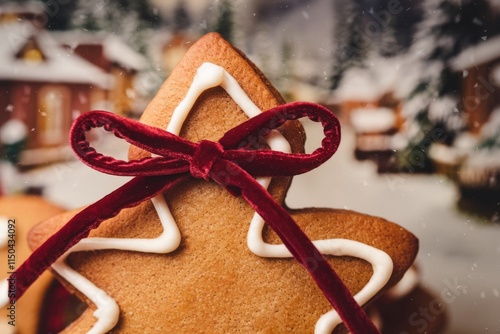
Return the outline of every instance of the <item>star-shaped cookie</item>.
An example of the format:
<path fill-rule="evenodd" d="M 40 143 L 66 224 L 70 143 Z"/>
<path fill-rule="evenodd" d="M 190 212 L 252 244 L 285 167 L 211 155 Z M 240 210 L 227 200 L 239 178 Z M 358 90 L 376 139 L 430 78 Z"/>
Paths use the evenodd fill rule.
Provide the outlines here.
<path fill-rule="evenodd" d="M 276 235 L 241 197 L 235 197 L 213 182 L 190 179 L 152 200 L 122 211 L 115 217 L 104 222 L 52 267 L 65 285 L 88 303 L 88 310 L 67 329 L 67 333 L 97 333 L 109 331 L 113 333 L 237 333 L 318 333 L 341 332 L 340 320 L 307 272 L 294 260 Z M 205 36 L 192 46 L 168 78 L 141 117 L 141 122 L 176 133 L 194 142 L 204 139 L 216 141 L 227 131 L 251 117 L 283 103 L 283 99 L 264 76 L 244 55 L 214 32 Z M 400 280 L 415 258 L 418 247 L 418 240 L 405 229 L 384 219 L 345 210 L 308 208 L 290 211 L 291 215 L 323 254 L 353 294 L 363 303 L 371 301 Z M 303 152 L 305 136 L 299 122 L 288 122 L 266 143 L 273 149 L 294 152 Z M 32 248 L 36 248 L 78 212 L 72 211 L 49 219 L 32 230 L 29 241 Z M 290 176 L 258 179 L 279 203 L 283 203 L 291 180 Z M 152 154 L 132 146 L 128 155 L 132 161 Z"/>

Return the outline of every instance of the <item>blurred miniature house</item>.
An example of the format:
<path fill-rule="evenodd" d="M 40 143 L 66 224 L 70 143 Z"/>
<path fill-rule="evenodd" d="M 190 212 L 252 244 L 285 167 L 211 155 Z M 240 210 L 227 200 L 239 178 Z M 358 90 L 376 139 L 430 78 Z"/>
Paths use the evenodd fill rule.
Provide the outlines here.
<path fill-rule="evenodd" d="M 63 159 L 68 150 L 68 134 L 73 119 L 81 113 L 90 110 L 94 104 L 101 100 L 112 84 L 112 77 L 99 68 L 79 57 L 71 54 L 57 43 L 46 31 L 35 29 L 32 23 L 5 23 L 0 28 L 0 126 L 12 119 L 21 120 L 29 131 L 27 143 L 19 161 L 20 165 L 31 165 Z"/>
<path fill-rule="evenodd" d="M 391 141 L 393 135 L 397 132 L 396 121 L 396 114 L 393 109 L 386 107 L 368 107 L 355 109 L 351 112 L 350 119 L 350 123 L 356 134 L 356 142 L 355 155 L 358 160 L 373 159 L 381 160 L 383 155 L 391 155 L 392 149 Z"/>
<path fill-rule="evenodd" d="M 1 8 L 0 20 L 0 128 L 9 121 L 14 119 L 22 122 L 28 130 L 28 136 L 18 162 L 21 166 L 30 166 L 64 160 L 71 156 L 68 143 L 68 135 L 73 120 L 82 113 L 95 109 L 103 109 L 125 115 L 129 114 L 134 106 L 134 90 L 132 86 L 134 75 L 147 65 L 145 59 L 118 39 L 97 34 L 61 33 L 50 33 L 37 23 L 37 12 L 29 15 L 31 8 L 23 5 L 24 11 L 11 6 Z"/>
<path fill-rule="evenodd" d="M 462 107 L 467 119 L 467 129 L 454 142 L 452 146 L 447 146 L 436 144 L 431 148 L 431 157 L 439 166 L 448 165 L 448 169 L 445 174 L 452 178 L 457 184 L 463 199 L 471 199 L 485 203 L 490 201 L 493 206 L 498 205 L 498 198 L 500 198 L 500 71 L 500 36 L 486 40 L 465 50 L 459 55 L 451 65 L 452 69 L 462 73 L 461 92 Z"/>
<path fill-rule="evenodd" d="M 112 76 L 112 84 L 107 91 L 103 93 L 100 100 L 108 103 L 99 105 L 93 105 L 93 109 L 102 109 L 111 111 L 121 115 L 129 115 L 135 112 L 134 107 L 134 92 L 133 81 L 136 74 L 147 67 L 147 63 L 146 59 L 118 38 L 107 34 L 99 33 L 91 33 L 83 31 L 70 31 L 61 33 L 54 34 L 54 37 L 63 45 L 67 48 L 69 52 L 82 58 Z"/>
<path fill-rule="evenodd" d="M 163 34 L 164 37 L 162 43 L 160 44 L 162 49 L 160 50 L 161 58 L 161 65 L 166 72 L 167 73 L 171 73 L 171 72 L 186 52 L 191 45 L 194 39 L 185 33 L 179 32 L 175 32 L 172 34 Z"/>
<path fill-rule="evenodd" d="M 383 93 L 378 89 L 376 85 L 373 85 L 373 80 L 361 69 L 355 68 L 348 71 L 344 76 L 335 94 L 338 100 L 341 114 L 349 118 L 352 112 L 361 109 L 370 109 L 378 107 L 379 105 L 378 101 Z"/>
<path fill-rule="evenodd" d="M 495 77 L 494 73 L 500 69 L 500 36 L 485 40 L 474 47 L 470 47 L 460 54 L 451 66 L 455 71 L 459 71 L 463 73 L 461 88 L 461 93 L 464 111 L 468 119 L 468 128 L 471 133 L 476 135 L 480 133 L 481 128 L 489 119 L 495 107 L 500 105 L 500 94 L 498 90 L 500 83 Z"/>
<path fill-rule="evenodd" d="M 395 151 L 398 147 L 397 136 L 395 136 L 402 128 L 404 124 L 401 114 L 401 104 L 400 99 L 401 93 L 397 89 L 396 79 L 398 72 L 393 69 L 386 71 L 384 75 L 376 75 L 375 71 L 380 71 L 388 68 L 379 64 L 371 70 L 355 68 L 346 73 L 339 88 L 335 93 L 335 97 L 339 106 L 341 114 L 352 128 L 356 136 L 355 157 L 359 160 L 372 160 L 377 164 L 379 172 L 387 172 L 395 169 Z"/>

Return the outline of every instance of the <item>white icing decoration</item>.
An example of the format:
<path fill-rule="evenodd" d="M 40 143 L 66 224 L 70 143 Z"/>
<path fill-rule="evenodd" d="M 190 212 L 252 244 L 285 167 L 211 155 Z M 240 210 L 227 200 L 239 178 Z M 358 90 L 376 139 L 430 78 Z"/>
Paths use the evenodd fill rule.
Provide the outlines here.
<path fill-rule="evenodd" d="M 93 302 L 97 308 L 93 315 L 99 320 L 87 334 L 96 334 L 105 333 L 111 330 L 117 324 L 119 317 L 119 308 L 115 301 L 108 295 L 83 276 L 72 269 L 65 262 L 66 257 L 72 252 L 81 251 L 112 249 L 135 251 L 149 253 L 169 253 L 176 249 L 180 245 L 181 237 L 180 232 L 168 208 L 163 196 L 157 196 L 151 200 L 159 217 L 164 231 L 157 238 L 149 239 L 127 238 L 106 238 L 96 237 L 83 239 L 69 250 L 53 264 L 52 268 L 65 279 Z"/>
<path fill-rule="evenodd" d="M 363 305 L 367 302 L 381 289 L 385 286 L 391 275 L 393 268 L 393 263 L 388 254 L 378 249 L 359 242 L 345 239 L 330 239 L 328 240 L 322 240 L 313 242 L 320 251 L 325 254 L 340 256 L 351 256 L 363 259 L 370 263 L 373 268 L 373 274 L 369 281 L 354 297 L 358 304 Z M 322 334 L 331 333 L 341 320 L 338 314 L 335 310 L 331 310 L 320 317 L 316 325 L 315 334 Z"/>
<path fill-rule="evenodd" d="M 88 333 L 95 334 L 105 333 L 115 326 L 119 317 L 119 307 L 112 298 L 84 277 L 69 267 L 64 261 L 71 252 L 80 251 L 114 249 L 154 253 L 170 253 L 179 246 L 181 239 L 179 230 L 162 195 L 157 195 L 152 201 L 157 212 L 164 230 L 159 237 L 152 239 L 114 238 L 87 238 L 80 241 L 53 264 L 53 268 L 72 285 L 90 299 L 97 307 L 94 316 L 98 319 L 96 323 Z M 220 85 L 245 113 L 250 118 L 258 115 L 261 111 L 246 94 L 235 79 L 221 67 L 210 63 L 204 63 L 198 69 L 192 84 L 185 97 L 175 109 L 166 130 L 178 135 L 192 107 L 200 95 L 206 90 Z M 354 297 L 358 303 L 363 304 L 375 295 L 387 282 L 391 275 L 393 266 L 391 258 L 384 252 L 375 248 L 355 241 L 343 239 L 329 239 L 312 241 L 321 253 L 326 254 L 340 256 L 346 255 L 364 259 L 373 265 L 374 273 L 366 286 Z M 247 238 L 248 247 L 255 254 L 262 257 L 282 258 L 293 257 L 283 244 L 267 244 L 262 237 L 264 221 L 256 212 L 251 221 Z M 323 315 L 319 320 L 315 330 L 316 334 L 329 334 L 341 321 L 336 311 L 332 310 Z M 290 145 L 278 131 L 274 130 L 269 134 L 267 142 L 271 149 L 291 153 Z M 271 177 L 256 179 L 266 189 L 269 185 Z M 2 290 L 5 280 L 0 287 Z"/>

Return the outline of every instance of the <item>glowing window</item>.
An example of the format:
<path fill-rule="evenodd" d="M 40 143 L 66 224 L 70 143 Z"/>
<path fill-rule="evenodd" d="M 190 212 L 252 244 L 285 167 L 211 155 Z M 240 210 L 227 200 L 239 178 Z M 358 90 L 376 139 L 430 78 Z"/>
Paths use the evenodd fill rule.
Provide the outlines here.
<path fill-rule="evenodd" d="M 40 50 L 36 49 L 32 48 L 34 49 L 29 49 L 25 51 L 23 55 L 23 59 L 27 62 L 32 63 L 38 63 L 42 61 L 43 60 L 43 56 Z"/>
<path fill-rule="evenodd" d="M 50 85 L 43 88 L 39 93 L 39 100 L 37 122 L 36 130 L 41 143 L 50 145 L 53 144 L 60 144 L 65 138 L 65 121 L 64 123 L 66 113 L 69 113 L 70 90 L 66 87 Z"/>

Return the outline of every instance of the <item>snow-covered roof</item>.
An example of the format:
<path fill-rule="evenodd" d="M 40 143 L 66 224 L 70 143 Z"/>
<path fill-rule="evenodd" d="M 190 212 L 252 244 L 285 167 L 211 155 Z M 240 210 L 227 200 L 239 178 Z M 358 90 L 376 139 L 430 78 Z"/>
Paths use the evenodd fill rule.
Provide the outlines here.
<path fill-rule="evenodd" d="M 472 174 L 475 168 L 477 170 L 496 169 L 500 169 L 500 149 L 494 149 L 488 150 L 484 149 L 471 152 L 464 163 L 464 167 L 461 171 L 461 174 L 468 172 L 472 169 Z"/>
<path fill-rule="evenodd" d="M 384 132 L 389 130 L 395 127 L 396 118 L 393 110 L 388 108 L 363 108 L 361 109 L 357 109 L 352 111 L 350 119 L 352 126 L 357 133 L 371 133 Z"/>
<path fill-rule="evenodd" d="M 405 54 L 398 56 L 386 58 L 371 54 L 368 58 L 363 68 L 357 67 L 349 69 L 344 75 L 338 89 L 335 92 L 336 99 L 339 101 L 353 100 L 372 101 L 377 99 L 388 93 L 392 93 L 395 98 L 402 99 L 407 97 L 417 84 L 421 77 L 423 72 L 418 63 L 412 58 Z"/>
<path fill-rule="evenodd" d="M 429 150 L 429 155 L 432 160 L 445 164 L 456 165 L 462 162 L 467 156 L 470 150 L 465 150 L 458 148 L 454 146 L 450 146 L 440 143 L 432 143 Z"/>
<path fill-rule="evenodd" d="M 29 23 L 13 23 L 0 26 L 0 80 L 22 80 L 52 82 L 77 83 L 87 83 L 94 84 L 103 88 L 107 88 L 111 86 L 112 82 L 112 77 L 96 66 L 77 56 L 71 53 L 52 38 L 48 32 L 38 30 Z M 20 50 L 31 38 L 35 39 L 38 46 L 46 59 L 36 63 L 26 61 L 22 59 L 17 59 L 16 55 Z"/>
<path fill-rule="evenodd" d="M 6 144 L 8 145 L 13 144 L 22 140 L 26 137 L 28 133 L 27 129 L 25 125 L 21 120 L 15 119 L 11 119 L 6 122 L 0 127 L 0 143 Z"/>
<path fill-rule="evenodd" d="M 483 64 L 490 61 L 500 57 L 500 36 L 497 36 L 486 40 L 474 46 L 468 48 L 458 55 L 450 64 L 453 69 L 459 71 L 464 70 L 477 65 Z"/>
<path fill-rule="evenodd" d="M 431 121 L 436 121 L 443 120 L 449 117 L 453 112 L 458 113 L 458 107 L 457 109 L 458 99 L 455 97 L 449 96 L 445 96 L 440 98 L 437 98 L 430 103 L 428 110 L 428 116 Z"/>
<path fill-rule="evenodd" d="M 71 31 L 55 33 L 54 36 L 60 43 L 68 45 L 72 48 L 76 48 L 80 44 L 97 44 L 102 45 L 104 54 L 107 59 L 123 66 L 128 69 L 140 71 L 147 67 L 147 62 L 146 58 L 121 40 L 121 39 L 108 33 L 100 32 L 89 32 L 78 30 Z"/>
<path fill-rule="evenodd" d="M 105 39 L 103 44 L 104 48 L 104 53 L 107 58 L 126 67 L 126 68 L 136 70 L 141 70 L 147 67 L 147 62 L 145 58 L 140 54 L 134 50 L 120 39 L 114 36 L 110 36 Z"/>
<path fill-rule="evenodd" d="M 380 97 L 383 93 L 381 86 L 376 83 L 376 78 L 373 77 L 370 72 L 365 69 L 359 68 L 353 68 L 344 74 L 343 78 L 338 88 L 335 93 L 335 95 L 339 101 L 353 100 L 372 101 Z"/>

